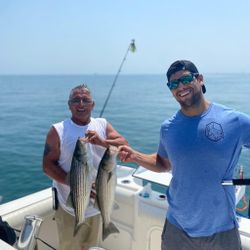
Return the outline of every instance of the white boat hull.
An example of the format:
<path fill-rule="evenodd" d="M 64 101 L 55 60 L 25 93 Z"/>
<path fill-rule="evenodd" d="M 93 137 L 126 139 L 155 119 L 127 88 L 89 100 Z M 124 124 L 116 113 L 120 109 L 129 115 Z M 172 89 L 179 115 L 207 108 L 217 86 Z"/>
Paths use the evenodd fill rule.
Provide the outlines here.
<path fill-rule="evenodd" d="M 118 179 L 116 191 L 116 202 L 120 208 L 114 210 L 112 214 L 112 220 L 119 228 L 121 234 L 114 234 L 109 236 L 105 241 L 101 243 L 101 247 L 110 250 L 160 250 L 161 234 L 165 218 L 167 208 L 167 204 L 166 200 L 162 198 L 160 193 L 152 191 L 150 197 L 146 198 L 139 196 L 143 188 L 140 180 L 132 176 L 134 169 L 122 166 L 118 166 Z M 26 215 L 36 215 L 43 218 L 43 222 L 40 228 L 39 237 L 52 246 L 57 249 L 58 243 L 56 223 L 53 219 L 54 211 L 52 207 L 52 196 L 51 187 L 44 190 L 4 204 L 0 206 L 0 214 L 13 228 L 21 229 Z M 250 250 L 250 220 L 245 218 L 240 218 L 239 220 L 242 245 L 244 250 Z M 0 249 L 4 250 L 17 249 L 8 245 L 0 240 Z M 38 240 L 38 250 L 47 250 L 50 248 Z"/>

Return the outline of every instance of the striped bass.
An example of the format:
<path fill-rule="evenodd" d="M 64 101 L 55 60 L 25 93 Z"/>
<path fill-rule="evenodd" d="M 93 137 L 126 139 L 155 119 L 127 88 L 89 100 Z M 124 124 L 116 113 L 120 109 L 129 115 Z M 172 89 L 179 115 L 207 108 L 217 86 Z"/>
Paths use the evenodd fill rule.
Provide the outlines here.
<path fill-rule="evenodd" d="M 75 236 L 80 227 L 85 221 L 85 212 L 88 206 L 90 198 L 91 184 L 92 186 L 91 179 L 91 168 L 89 151 L 87 143 L 78 139 L 73 154 L 69 176 L 70 192 L 67 203 L 68 206 L 73 207 L 75 214 L 75 223 L 74 236 Z"/>
<path fill-rule="evenodd" d="M 120 233 L 116 226 L 112 223 L 110 218 L 114 202 L 116 182 L 117 181 L 116 170 L 116 157 L 118 153 L 118 149 L 113 146 L 109 146 L 105 152 L 100 163 L 98 170 L 96 181 L 96 198 L 97 204 L 101 213 L 102 218 L 103 222 L 103 230 L 102 239 L 104 240 L 112 233 Z"/>

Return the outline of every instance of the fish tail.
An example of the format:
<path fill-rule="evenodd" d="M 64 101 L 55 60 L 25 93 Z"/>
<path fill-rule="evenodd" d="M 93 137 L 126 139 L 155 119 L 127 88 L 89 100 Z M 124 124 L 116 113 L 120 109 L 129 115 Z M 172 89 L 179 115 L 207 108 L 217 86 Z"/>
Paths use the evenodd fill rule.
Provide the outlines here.
<path fill-rule="evenodd" d="M 109 224 L 105 226 L 103 223 L 103 232 L 102 236 L 103 242 L 110 234 L 115 233 L 120 233 L 119 229 L 116 227 L 114 223 L 110 222 Z"/>
<path fill-rule="evenodd" d="M 73 236 L 75 237 L 78 231 L 79 231 L 80 225 L 76 225 L 74 229 Z"/>
<path fill-rule="evenodd" d="M 74 229 L 73 236 L 75 237 L 77 233 L 82 225 L 85 225 L 89 227 L 89 224 L 85 222 L 80 223 L 76 224 Z"/>

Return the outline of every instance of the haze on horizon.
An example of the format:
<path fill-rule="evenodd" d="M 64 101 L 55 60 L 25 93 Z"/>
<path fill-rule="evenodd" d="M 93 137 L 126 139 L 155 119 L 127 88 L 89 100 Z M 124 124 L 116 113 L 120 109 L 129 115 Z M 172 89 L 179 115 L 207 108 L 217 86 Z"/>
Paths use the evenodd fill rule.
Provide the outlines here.
<path fill-rule="evenodd" d="M 164 74 L 171 63 L 179 59 L 188 59 L 193 61 L 201 73 L 250 73 L 249 61 L 250 55 L 250 34 L 249 29 L 250 17 L 249 13 L 250 1 L 246 0 L 235 1 L 231 0 L 219 0 L 203 1 L 195 0 L 172 2 L 163 0 L 155 1 L 132 0 L 122 1 L 109 0 L 105 1 L 76 0 L 72 1 L 61 0 L 48 0 L 38 1 L 26 0 L 22 1 L 12 0 L 0 0 L 0 74 L 115 74 L 132 39 L 135 39 L 137 50 L 135 54 L 129 53 L 126 61 L 122 70 L 122 74 Z"/>

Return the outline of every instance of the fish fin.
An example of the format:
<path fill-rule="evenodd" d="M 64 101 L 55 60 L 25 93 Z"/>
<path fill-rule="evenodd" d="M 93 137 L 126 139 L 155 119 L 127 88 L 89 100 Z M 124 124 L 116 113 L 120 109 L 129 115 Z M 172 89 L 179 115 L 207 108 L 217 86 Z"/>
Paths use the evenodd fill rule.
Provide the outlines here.
<path fill-rule="evenodd" d="M 87 225 L 85 226 L 90 227 L 90 225 L 86 222 L 81 222 L 83 223 L 76 224 L 74 229 L 73 236 L 75 237 L 77 233 L 81 227 L 83 225 Z"/>
<path fill-rule="evenodd" d="M 112 173 L 114 172 L 110 172 L 108 175 L 107 182 L 108 184 L 109 182 L 112 178 L 114 174 Z"/>
<path fill-rule="evenodd" d="M 98 201 L 99 201 L 98 197 L 98 193 L 97 195 L 94 203 L 94 208 L 95 208 L 100 211 L 101 209 L 100 210 L 100 205 Z"/>
<path fill-rule="evenodd" d="M 74 229 L 73 236 L 75 237 L 81 226 L 81 224 L 77 225 L 76 225 Z"/>
<path fill-rule="evenodd" d="M 117 210 L 121 208 L 120 207 L 118 203 L 116 202 L 114 202 L 113 206 L 113 210 Z"/>
<path fill-rule="evenodd" d="M 119 229 L 116 227 L 114 223 L 111 222 L 105 227 L 104 223 L 103 225 L 103 229 L 102 240 L 104 241 L 110 234 L 115 233 L 120 233 Z"/>
<path fill-rule="evenodd" d="M 73 208 L 72 196 L 71 191 L 68 197 L 66 202 L 66 206 L 69 207 Z"/>

